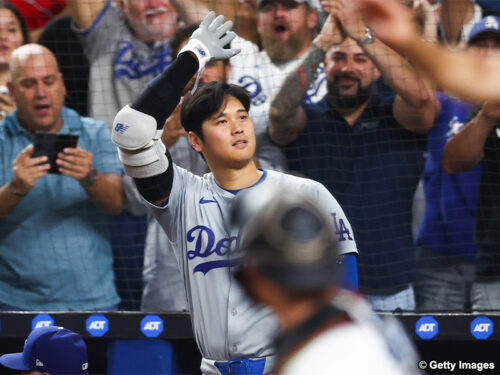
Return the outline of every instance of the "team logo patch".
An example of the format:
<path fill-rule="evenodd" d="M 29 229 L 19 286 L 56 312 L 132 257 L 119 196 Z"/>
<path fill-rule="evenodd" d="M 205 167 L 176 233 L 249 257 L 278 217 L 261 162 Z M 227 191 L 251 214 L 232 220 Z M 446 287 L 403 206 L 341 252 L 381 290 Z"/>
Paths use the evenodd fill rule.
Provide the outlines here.
<path fill-rule="evenodd" d="M 54 320 L 50 315 L 46 314 L 39 314 L 33 318 L 32 323 L 32 330 L 42 327 L 54 326 Z"/>
<path fill-rule="evenodd" d="M 438 334 L 439 330 L 439 324 L 436 319 L 431 316 L 425 316 L 421 318 L 416 322 L 416 333 L 420 338 L 425 339 L 432 339 Z"/>
<path fill-rule="evenodd" d="M 471 334 L 477 339 L 482 340 L 489 338 L 494 331 L 494 325 L 492 321 L 487 317 L 483 316 L 479 316 L 472 321 L 470 325 Z"/>
<path fill-rule="evenodd" d="M 100 314 L 93 314 L 86 319 L 86 329 L 89 333 L 89 334 L 93 336 L 100 337 L 107 333 L 109 329 L 109 321 L 104 315 Z"/>
<path fill-rule="evenodd" d="M 120 133 L 120 134 L 124 134 L 129 128 L 129 126 L 127 126 L 121 123 L 117 123 L 114 129 L 114 131 Z"/>
<path fill-rule="evenodd" d="M 162 319 L 157 315 L 146 315 L 141 321 L 141 325 L 140 327 L 143 334 L 147 337 L 158 337 L 163 331 L 164 327 L 164 323 Z"/>
<path fill-rule="evenodd" d="M 197 52 L 202 56 L 206 56 L 206 52 L 200 47 L 196 47 Z"/>

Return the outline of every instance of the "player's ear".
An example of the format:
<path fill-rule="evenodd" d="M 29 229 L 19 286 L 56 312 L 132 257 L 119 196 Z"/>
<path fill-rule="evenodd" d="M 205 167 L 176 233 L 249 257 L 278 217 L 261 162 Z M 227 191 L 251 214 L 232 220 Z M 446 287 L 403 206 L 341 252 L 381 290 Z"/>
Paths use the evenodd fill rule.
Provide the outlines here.
<path fill-rule="evenodd" d="M 194 150 L 198 152 L 202 152 L 202 149 L 203 143 L 201 139 L 197 134 L 192 131 L 191 130 L 188 134 L 188 137 L 191 145 Z"/>

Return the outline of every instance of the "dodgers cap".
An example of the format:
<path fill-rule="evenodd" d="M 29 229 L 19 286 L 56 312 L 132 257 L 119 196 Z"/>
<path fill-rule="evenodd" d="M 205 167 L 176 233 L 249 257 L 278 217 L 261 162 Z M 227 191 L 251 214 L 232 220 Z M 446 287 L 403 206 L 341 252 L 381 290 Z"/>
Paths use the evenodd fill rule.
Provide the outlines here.
<path fill-rule="evenodd" d="M 321 207 L 308 196 L 295 189 L 281 189 L 272 191 L 260 189 L 256 189 L 240 196 L 233 207 L 233 220 L 242 230 L 243 235 L 241 246 L 245 253 L 243 260 L 243 267 L 254 267 L 273 281 L 291 290 L 303 291 L 317 289 L 338 284 L 340 279 L 340 267 L 337 266 L 338 244 L 330 219 Z M 243 273 L 240 269 L 236 274 L 236 278 L 244 284 Z"/>
<path fill-rule="evenodd" d="M 32 331 L 27 338 L 24 347 L 23 352 L 17 353 L 5 354 L 0 357 L 0 363 L 4 366 L 11 369 L 23 371 L 30 371 L 47 372 L 53 375 L 84 375 L 88 374 L 88 358 L 86 345 L 81 336 L 74 332 L 62 327 L 51 326 L 37 328 Z"/>
<path fill-rule="evenodd" d="M 500 34 L 500 17 L 492 15 L 485 17 L 475 24 L 473 26 L 469 34 L 468 43 L 469 45 L 475 41 L 480 37 L 486 34 Z"/>

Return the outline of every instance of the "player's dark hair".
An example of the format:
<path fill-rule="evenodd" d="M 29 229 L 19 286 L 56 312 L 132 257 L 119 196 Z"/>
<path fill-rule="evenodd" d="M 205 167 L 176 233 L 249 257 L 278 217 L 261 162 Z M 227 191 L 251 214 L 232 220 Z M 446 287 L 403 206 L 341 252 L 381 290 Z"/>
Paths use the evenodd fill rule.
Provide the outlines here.
<path fill-rule="evenodd" d="M 181 110 L 181 122 L 187 133 L 191 131 L 197 134 L 203 141 L 202 128 L 202 123 L 216 113 L 222 106 L 225 102 L 228 96 L 234 97 L 241 102 L 247 112 L 250 110 L 250 97 L 248 91 L 240 86 L 219 82 L 210 82 L 200 86 L 198 90 L 193 95 L 189 94 L 185 96 Z"/>
<path fill-rule="evenodd" d="M 23 40 L 22 45 L 26 44 L 30 42 L 30 37 L 25 19 L 24 18 L 20 11 L 11 3 L 7 1 L 0 0 L 0 9 L 6 9 L 12 12 L 15 17 L 18 21 L 19 22 L 21 31 L 23 36 Z"/>

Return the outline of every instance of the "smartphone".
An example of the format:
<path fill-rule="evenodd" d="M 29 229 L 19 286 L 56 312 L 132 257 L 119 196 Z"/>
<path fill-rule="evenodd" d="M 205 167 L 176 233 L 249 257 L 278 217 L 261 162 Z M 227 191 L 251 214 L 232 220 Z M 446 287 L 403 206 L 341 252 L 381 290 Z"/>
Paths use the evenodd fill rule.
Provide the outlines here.
<path fill-rule="evenodd" d="M 67 147 L 76 148 L 78 141 L 78 135 L 52 133 L 48 132 L 38 131 L 35 133 L 34 144 L 34 151 L 32 157 L 47 156 L 50 167 L 48 173 L 59 174 L 58 167 L 56 163 L 58 153 Z"/>

